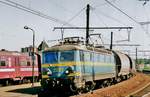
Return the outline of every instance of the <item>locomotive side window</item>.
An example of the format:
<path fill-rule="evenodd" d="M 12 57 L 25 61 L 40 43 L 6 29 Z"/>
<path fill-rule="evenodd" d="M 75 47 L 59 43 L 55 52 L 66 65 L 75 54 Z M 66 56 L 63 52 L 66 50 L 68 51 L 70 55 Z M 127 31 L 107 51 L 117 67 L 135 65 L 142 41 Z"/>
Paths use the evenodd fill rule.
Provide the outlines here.
<path fill-rule="evenodd" d="M 80 60 L 81 62 L 85 60 L 84 59 L 83 51 L 80 51 Z"/>
<path fill-rule="evenodd" d="M 4 61 L 0 61 L 0 66 L 6 66 L 6 62 Z"/>
<path fill-rule="evenodd" d="M 81 67 L 82 65 L 81 70 L 82 71 L 80 72 L 85 73 L 85 64 L 83 63 L 84 61 L 84 55 L 83 51 L 79 51 L 80 55 L 80 60 L 82 64 Z"/>
<path fill-rule="evenodd" d="M 19 60 L 20 62 L 19 57 L 14 57 L 14 63 L 16 66 L 19 65 Z"/>
<path fill-rule="evenodd" d="M 111 63 L 111 59 L 110 55 L 105 55 L 105 62 L 110 63 Z"/>
<path fill-rule="evenodd" d="M 22 66 L 26 66 L 27 65 L 26 61 L 21 61 L 20 64 Z"/>
<path fill-rule="evenodd" d="M 104 62 L 105 58 L 106 57 L 102 54 L 99 54 L 99 62 Z"/>
<path fill-rule="evenodd" d="M 111 63 L 115 64 L 113 63 L 115 63 L 114 56 L 111 56 Z"/>
<path fill-rule="evenodd" d="M 27 60 L 27 66 L 30 66 L 31 65 L 29 60 L 28 62 Z"/>
<path fill-rule="evenodd" d="M 90 52 L 84 52 L 84 61 L 86 62 L 90 62 Z"/>
<path fill-rule="evenodd" d="M 94 54 L 94 61 L 97 62 L 98 62 L 99 58 L 98 57 L 99 55 L 98 54 Z"/>

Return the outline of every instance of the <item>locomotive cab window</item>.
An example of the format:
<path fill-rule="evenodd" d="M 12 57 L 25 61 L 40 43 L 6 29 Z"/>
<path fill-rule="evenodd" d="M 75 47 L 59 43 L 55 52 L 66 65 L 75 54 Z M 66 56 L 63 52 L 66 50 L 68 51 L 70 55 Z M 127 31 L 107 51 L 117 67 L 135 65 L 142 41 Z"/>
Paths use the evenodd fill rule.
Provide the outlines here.
<path fill-rule="evenodd" d="M 6 66 L 6 62 L 4 61 L 0 61 L 0 66 Z"/>
<path fill-rule="evenodd" d="M 44 63 L 49 64 L 53 64 L 61 62 L 74 61 L 75 59 L 75 52 L 77 52 L 73 50 L 69 50 L 67 51 L 60 51 L 56 52 L 48 51 L 50 52 L 46 51 L 48 52 L 43 52 L 43 63 L 46 64 Z"/>
<path fill-rule="evenodd" d="M 61 62 L 70 61 L 74 61 L 74 51 L 62 51 L 64 52 L 60 52 L 60 60 Z"/>
<path fill-rule="evenodd" d="M 43 63 L 58 63 L 58 52 L 44 52 L 43 55 L 44 55 L 43 59 Z"/>

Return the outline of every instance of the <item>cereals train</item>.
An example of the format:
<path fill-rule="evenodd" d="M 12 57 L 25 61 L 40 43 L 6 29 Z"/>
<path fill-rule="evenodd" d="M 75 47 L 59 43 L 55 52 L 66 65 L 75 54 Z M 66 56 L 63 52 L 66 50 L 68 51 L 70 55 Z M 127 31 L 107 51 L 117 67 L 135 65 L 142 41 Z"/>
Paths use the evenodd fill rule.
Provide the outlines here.
<path fill-rule="evenodd" d="M 41 67 L 42 71 L 42 76 L 41 85 L 43 89 L 47 89 L 50 90 L 62 88 L 62 89 L 67 90 L 74 92 L 85 91 L 89 91 L 97 87 L 103 87 L 111 85 L 111 84 L 119 82 L 123 80 L 129 79 L 136 71 L 135 69 L 135 65 L 132 59 L 126 54 L 120 52 L 107 49 L 100 47 L 96 47 L 92 45 L 85 45 L 76 37 L 68 38 L 64 39 L 64 42 L 63 42 L 58 45 L 56 45 L 47 49 L 42 52 L 42 63 Z M 74 41 L 75 38 L 78 41 Z"/>

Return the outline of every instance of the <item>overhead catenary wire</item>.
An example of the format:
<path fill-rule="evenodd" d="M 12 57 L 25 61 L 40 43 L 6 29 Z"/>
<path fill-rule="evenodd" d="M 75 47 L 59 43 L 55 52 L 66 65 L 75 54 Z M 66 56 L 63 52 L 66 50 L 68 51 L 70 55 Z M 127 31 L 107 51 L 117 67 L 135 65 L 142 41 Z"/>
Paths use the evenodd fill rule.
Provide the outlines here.
<path fill-rule="evenodd" d="M 100 14 L 104 16 L 107 18 L 112 20 L 120 24 L 122 24 L 122 25 L 127 26 L 125 23 L 123 23 L 123 22 L 111 16 L 108 15 L 105 13 L 99 10 L 96 7 L 94 11 L 95 11 L 95 14 L 97 14 L 97 16 L 100 16 L 98 14 Z M 96 13 L 96 11 L 99 11 Z M 97 10 L 95 11 L 95 10 Z"/>
<path fill-rule="evenodd" d="M 101 17 L 95 11 L 93 11 L 96 16 L 99 22 L 102 22 L 105 26 L 108 27 L 107 24 L 103 21 L 103 19 L 101 19 Z M 101 20 L 100 20 L 101 19 Z"/>
<path fill-rule="evenodd" d="M 148 34 L 147 32 L 148 31 L 144 29 L 144 28 L 141 24 L 141 23 L 136 20 L 123 11 L 119 8 L 110 2 L 111 1 L 105 0 L 106 2 L 119 11 L 125 15 L 137 24 L 140 25 L 140 26 L 147 35 L 150 36 L 149 32 Z"/>
<path fill-rule="evenodd" d="M 125 15 L 133 21 L 138 24 L 140 23 L 126 13 L 116 6 L 109 1 L 107 0 L 105 0 L 106 2 L 119 11 Z"/>
<path fill-rule="evenodd" d="M 106 1 L 105 3 L 96 5 L 93 7 L 100 7 L 106 5 L 107 5 Z M 117 0 L 112 0 L 109 2 L 115 2 Z"/>
<path fill-rule="evenodd" d="M 59 8 L 63 10 L 72 14 L 73 12 L 70 10 L 61 5 L 60 1 L 59 4 L 55 2 L 53 2 L 57 0 L 52 1 L 54 0 L 49 0 L 50 3 L 52 3 Z"/>
<path fill-rule="evenodd" d="M 146 17 L 148 21 L 149 20 L 149 16 L 146 10 L 145 6 L 143 6 L 143 7 L 145 14 Z"/>
<path fill-rule="evenodd" d="M 114 42 L 123 42 L 123 41 L 129 41 L 130 40 L 130 33 L 129 30 L 127 29 L 127 32 L 128 32 L 128 38 L 123 40 L 119 40 Z M 123 23 L 117 19 L 116 19 L 110 16 L 108 16 L 104 14 L 104 15 L 107 16 L 108 18 L 114 20 L 114 21 L 122 24 L 126 26 L 128 26 Z M 95 10 L 92 10 L 96 15 L 99 21 L 100 16 L 97 15 L 97 13 L 95 12 Z M 109 27 L 103 22 L 102 18 L 100 22 L 102 22 L 106 27 Z M 120 35 L 121 37 L 123 36 Z M 99 12 L 100 13 L 100 12 Z M 109 17 L 110 17 L 110 18 Z M 120 31 L 120 30 L 119 30 Z M 115 33 L 114 33 L 115 34 Z M 108 40 L 108 39 L 107 39 Z"/>
<path fill-rule="evenodd" d="M 145 6 L 143 6 L 144 11 L 146 18 L 147 21 L 145 22 L 140 22 L 141 26 L 144 26 L 145 24 L 146 28 L 145 30 L 148 34 L 149 31 L 148 30 L 150 22 L 149 20 L 149 16 L 145 8 Z M 143 28 L 144 30 L 144 27 Z"/>
<path fill-rule="evenodd" d="M 94 12 L 95 16 L 97 17 L 98 21 L 102 22 L 105 25 L 105 27 L 108 27 L 107 24 L 103 21 L 103 19 L 100 18 L 100 16 L 95 12 L 95 10 L 92 10 L 92 12 Z M 99 35 L 100 41 L 101 41 L 102 45 L 104 44 L 104 41 L 103 41 L 104 37 L 102 35 Z M 110 39 L 107 38 L 108 41 L 110 41 Z M 97 43 L 98 45 L 98 41 L 96 40 Z M 95 9 L 95 8 L 94 8 Z M 100 19 L 101 19 L 101 20 Z M 106 39 L 106 38 L 105 38 Z"/>
<path fill-rule="evenodd" d="M 147 21 L 145 22 L 139 22 L 141 26 L 141 28 L 145 31 L 148 36 L 150 36 L 149 32 L 148 28 L 149 30 L 149 24 L 150 24 L 148 12 L 147 14 L 146 10 L 144 5 L 143 8 Z M 146 28 L 143 27 L 146 26 Z"/>
<path fill-rule="evenodd" d="M 69 26 L 73 26 L 73 25 L 66 22 L 53 17 L 47 15 L 39 11 L 35 10 L 32 9 L 17 3 L 9 0 L 4 0 L 6 1 L 0 1 L 0 3 L 2 3 L 9 6 L 22 10 L 30 13 L 41 17 L 49 20 L 60 24 L 65 24 Z"/>
<path fill-rule="evenodd" d="M 128 26 L 124 23 L 121 23 L 123 22 L 117 19 L 115 19 L 115 18 L 105 14 L 106 13 L 100 12 L 99 10 L 96 11 L 99 11 L 99 12 L 95 13 L 97 12 L 95 12 L 96 8 L 94 8 L 95 10 L 91 10 L 94 12 L 98 19 L 99 21 L 100 16 L 97 15 L 97 13 L 99 13 L 100 15 L 100 13 L 106 17 L 120 24 L 120 23 L 126 26 Z M 130 33 L 128 32 L 128 38 L 123 40 L 115 41 L 117 42 L 130 41 Z M 103 22 L 102 18 L 101 21 L 99 22 L 102 22 L 107 28 L 107 25 Z M 126 30 L 128 31 L 128 29 Z M 108 40 L 108 39 L 107 38 L 107 40 Z"/>
<path fill-rule="evenodd" d="M 71 18 L 67 21 L 67 23 L 72 21 L 73 20 L 78 16 L 82 13 L 80 12 L 82 12 L 87 8 L 85 7 L 83 8 L 78 12 Z M 66 24 L 65 22 L 62 26 L 62 27 L 66 25 Z"/>

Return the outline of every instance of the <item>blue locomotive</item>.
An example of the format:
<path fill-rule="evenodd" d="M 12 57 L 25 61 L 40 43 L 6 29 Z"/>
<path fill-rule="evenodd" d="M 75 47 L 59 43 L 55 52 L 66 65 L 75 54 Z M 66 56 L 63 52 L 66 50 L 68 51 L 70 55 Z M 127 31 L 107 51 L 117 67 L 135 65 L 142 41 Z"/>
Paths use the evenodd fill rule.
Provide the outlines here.
<path fill-rule="evenodd" d="M 42 56 L 42 75 L 41 86 L 45 89 L 47 89 L 62 88 L 71 90 L 73 92 L 82 91 L 82 90 L 86 91 L 90 91 L 96 87 L 103 87 L 108 86 L 113 83 L 130 78 L 135 70 L 135 65 L 131 58 L 127 55 L 123 53 L 116 51 L 109 50 L 101 47 L 96 47 L 88 45 L 84 45 L 84 42 L 79 40 L 81 39 L 77 37 L 71 37 L 69 38 L 65 38 L 64 41 L 59 44 L 49 48 L 48 49 L 43 51 Z"/>

